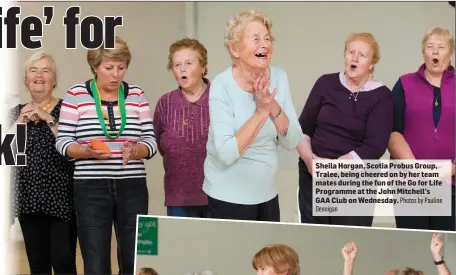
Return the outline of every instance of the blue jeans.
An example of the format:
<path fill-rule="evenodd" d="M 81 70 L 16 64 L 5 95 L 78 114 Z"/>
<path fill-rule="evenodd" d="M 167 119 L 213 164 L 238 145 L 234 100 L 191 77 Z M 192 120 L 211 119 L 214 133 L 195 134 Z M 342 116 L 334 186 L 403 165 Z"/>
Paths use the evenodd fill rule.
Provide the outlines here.
<path fill-rule="evenodd" d="M 183 206 L 179 207 L 168 207 L 167 210 L 167 214 L 168 216 L 181 217 L 202 218 L 209 218 L 209 211 L 208 206 Z"/>
<path fill-rule="evenodd" d="M 148 192 L 145 178 L 134 178 L 130 179 L 101 179 L 75 180 L 75 199 L 80 248 L 84 264 L 84 274 L 113 274 L 111 270 L 111 245 L 112 227 L 114 223 L 117 242 L 117 253 L 119 268 L 119 274 L 133 274 L 134 270 L 136 226 L 137 215 L 147 215 L 148 211 Z"/>

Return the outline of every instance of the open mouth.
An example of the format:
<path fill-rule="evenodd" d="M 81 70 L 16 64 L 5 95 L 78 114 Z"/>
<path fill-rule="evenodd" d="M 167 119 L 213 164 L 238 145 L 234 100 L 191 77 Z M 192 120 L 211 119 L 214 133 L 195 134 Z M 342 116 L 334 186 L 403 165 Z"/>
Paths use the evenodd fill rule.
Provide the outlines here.
<path fill-rule="evenodd" d="M 265 53 L 259 53 L 254 55 L 258 58 L 262 58 L 263 59 L 267 58 L 267 54 Z"/>
<path fill-rule="evenodd" d="M 33 82 L 36 84 L 44 84 L 45 82 L 41 80 L 38 80 Z"/>
<path fill-rule="evenodd" d="M 439 60 L 437 58 L 433 58 L 432 60 L 433 64 L 436 64 L 434 65 L 438 64 Z"/>
<path fill-rule="evenodd" d="M 354 70 L 355 69 L 357 68 L 357 65 L 352 64 L 351 66 L 350 64 L 350 68 Z"/>
<path fill-rule="evenodd" d="M 185 80 L 189 78 L 186 76 L 183 76 L 180 78 Z"/>

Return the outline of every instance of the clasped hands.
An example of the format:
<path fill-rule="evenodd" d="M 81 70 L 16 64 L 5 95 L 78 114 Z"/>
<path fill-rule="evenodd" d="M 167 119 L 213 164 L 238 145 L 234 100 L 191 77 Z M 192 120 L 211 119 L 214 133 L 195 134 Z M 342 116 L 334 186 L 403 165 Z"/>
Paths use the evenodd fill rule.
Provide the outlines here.
<path fill-rule="evenodd" d="M 274 98 L 278 91 L 276 87 L 271 95 L 269 88 L 270 86 L 270 79 L 263 75 L 264 74 L 260 74 L 255 77 L 255 80 L 253 86 L 255 100 L 257 107 L 257 111 L 261 114 L 266 116 L 277 117 L 281 110 L 281 108 L 277 101 Z"/>
<path fill-rule="evenodd" d="M 50 121 L 54 119 L 54 118 L 51 114 L 39 107 L 33 105 L 29 103 L 24 106 L 21 110 L 19 116 L 17 120 L 17 123 L 27 123 L 31 121 L 35 122 L 41 120 L 46 121 Z"/>
<path fill-rule="evenodd" d="M 123 165 L 127 164 L 129 160 L 133 160 L 136 159 L 137 155 L 137 151 L 135 146 L 131 144 L 127 141 L 125 141 L 122 146 L 122 153 Z M 89 158 L 94 158 L 98 159 L 103 160 L 110 158 L 113 154 L 111 152 L 107 153 L 103 150 L 96 150 L 92 149 L 90 144 L 87 146 L 81 147 Z"/>

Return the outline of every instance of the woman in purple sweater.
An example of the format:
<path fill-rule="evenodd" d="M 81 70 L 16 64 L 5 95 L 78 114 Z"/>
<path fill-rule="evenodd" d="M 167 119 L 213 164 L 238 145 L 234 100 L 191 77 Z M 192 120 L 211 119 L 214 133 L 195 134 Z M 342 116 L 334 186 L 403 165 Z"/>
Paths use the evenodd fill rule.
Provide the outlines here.
<path fill-rule="evenodd" d="M 349 36 L 345 43 L 345 72 L 326 74 L 319 78 L 312 89 L 299 119 L 304 136 L 297 148 L 300 156 L 299 165 L 299 205 L 302 223 L 334 224 L 360 226 L 372 226 L 374 205 L 365 205 L 372 208 L 372 216 L 313 216 L 312 160 L 316 158 L 337 159 L 379 159 L 386 151 L 392 127 L 392 97 L 391 92 L 387 87 L 373 79 L 371 75 L 380 58 L 379 47 L 373 36 L 368 33 L 356 33 Z"/>
<path fill-rule="evenodd" d="M 165 171 L 164 183 L 165 193 L 165 204 L 168 216 L 207 218 L 209 213 L 207 208 L 208 200 L 207 195 L 203 192 L 202 187 L 204 180 L 204 161 L 206 157 L 206 146 L 208 137 L 209 115 L 208 98 L 210 83 L 205 77 L 207 73 L 207 49 L 197 40 L 187 38 L 174 42 L 169 49 L 169 58 L 168 69 L 172 71 L 179 87 L 161 97 L 156 106 L 154 117 L 154 127 L 159 151 L 163 158 L 163 163 Z"/>
<path fill-rule="evenodd" d="M 455 160 L 455 68 L 450 64 L 454 53 L 454 39 L 447 29 L 433 28 L 424 37 L 422 43 L 422 51 L 424 62 L 417 71 L 400 77 L 393 89 L 394 109 L 394 118 L 393 131 L 389 145 L 390 156 L 395 159 L 417 160 Z M 425 216 L 396 216 L 396 226 L 400 228 L 431 230 L 446 230 L 455 231 L 455 170 L 453 165 L 451 194 L 452 200 L 452 216 L 435 216 L 431 217 Z"/>

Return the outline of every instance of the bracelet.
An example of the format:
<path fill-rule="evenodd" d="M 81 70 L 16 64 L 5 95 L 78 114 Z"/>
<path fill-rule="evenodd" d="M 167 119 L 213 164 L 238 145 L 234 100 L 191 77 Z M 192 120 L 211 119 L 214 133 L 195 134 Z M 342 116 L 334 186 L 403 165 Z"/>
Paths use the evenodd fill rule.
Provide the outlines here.
<path fill-rule="evenodd" d="M 281 109 L 280 107 L 279 112 L 276 116 L 272 116 L 270 115 L 271 120 L 274 120 L 282 114 L 282 107 Z"/>
<path fill-rule="evenodd" d="M 440 265 L 445 263 L 444 258 L 443 260 L 443 256 L 442 259 L 439 261 L 435 261 L 434 259 L 434 264 L 436 265 Z"/>

